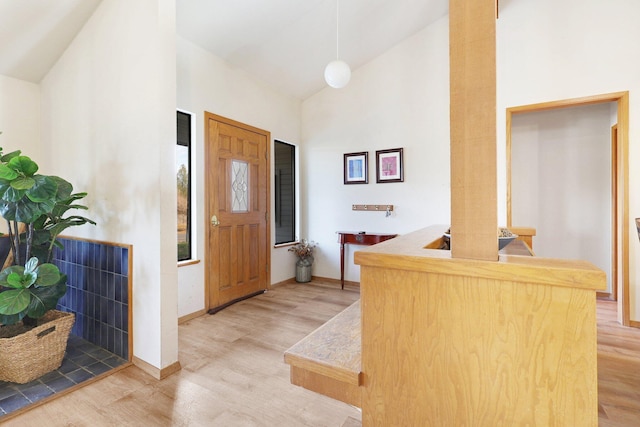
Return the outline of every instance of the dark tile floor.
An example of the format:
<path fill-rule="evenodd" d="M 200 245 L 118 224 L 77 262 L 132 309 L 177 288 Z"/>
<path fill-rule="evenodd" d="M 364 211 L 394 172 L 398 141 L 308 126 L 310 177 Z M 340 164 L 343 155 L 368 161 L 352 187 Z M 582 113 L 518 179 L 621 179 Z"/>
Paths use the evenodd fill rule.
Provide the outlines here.
<path fill-rule="evenodd" d="M 0 381 L 0 424 L 3 416 L 32 404 L 40 400 L 61 392 L 127 363 L 127 361 L 75 335 L 70 335 L 67 346 L 67 350 L 61 367 L 27 384 L 18 384 Z"/>

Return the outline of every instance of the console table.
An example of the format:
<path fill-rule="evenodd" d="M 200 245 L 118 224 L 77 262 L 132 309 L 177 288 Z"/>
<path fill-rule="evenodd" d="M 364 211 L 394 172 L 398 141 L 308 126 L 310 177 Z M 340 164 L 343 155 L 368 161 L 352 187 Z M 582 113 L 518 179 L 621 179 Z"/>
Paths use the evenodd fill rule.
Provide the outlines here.
<path fill-rule="evenodd" d="M 368 245 L 372 245 L 394 238 L 398 234 L 374 233 L 360 232 L 338 231 L 340 247 L 341 273 L 341 288 L 344 289 L 344 248 L 345 244 Z"/>

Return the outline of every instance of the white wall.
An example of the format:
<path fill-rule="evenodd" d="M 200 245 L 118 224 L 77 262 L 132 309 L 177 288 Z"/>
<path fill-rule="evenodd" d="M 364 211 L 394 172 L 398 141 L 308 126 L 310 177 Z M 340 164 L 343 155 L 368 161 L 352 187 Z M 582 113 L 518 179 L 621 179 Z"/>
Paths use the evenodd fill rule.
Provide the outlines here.
<path fill-rule="evenodd" d="M 22 154 L 30 157 L 42 167 L 44 159 L 40 134 L 41 111 L 40 106 L 40 87 L 36 84 L 6 76 L 0 74 L 0 146 L 4 155 L 17 150 L 21 150 Z M 7 233 L 6 221 L 0 221 L 0 232 Z"/>
<path fill-rule="evenodd" d="M 611 104 L 600 104 L 513 115 L 512 121 L 512 174 L 511 178 L 512 198 L 512 221 L 514 225 L 524 225 L 534 227 L 537 231 L 534 249 L 537 256 L 545 257 L 587 260 L 607 273 L 608 292 L 611 292 L 612 211 L 611 184 Z"/>
<path fill-rule="evenodd" d="M 89 203 L 99 226 L 76 231 L 85 236 L 134 244 L 134 309 L 136 334 L 135 355 L 157 366 L 166 366 L 176 355 L 177 277 L 175 270 L 175 205 L 160 200 L 175 200 L 173 162 L 175 107 L 198 113 L 197 129 L 201 132 L 204 109 L 269 130 L 273 137 L 301 144 L 302 236 L 320 242 L 313 275 L 339 278 L 337 230 L 360 230 L 405 233 L 432 223 L 450 222 L 449 153 L 448 23 L 445 17 L 354 72 L 351 83 L 343 90 L 325 89 L 303 103 L 301 116 L 298 102 L 277 94 L 184 40 L 178 40 L 178 103 L 175 99 L 172 0 L 147 0 L 135 2 L 105 1 L 42 85 L 43 142 L 50 147 L 51 165 L 80 189 L 90 191 Z M 499 217 L 502 224 L 506 217 L 505 108 L 514 106 L 626 90 L 631 91 L 630 120 L 630 160 L 640 156 L 636 135 L 640 124 L 640 108 L 636 110 L 633 95 L 640 87 L 640 57 L 633 54 L 640 30 L 635 21 L 640 14 L 640 4 L 632 0 L 562 0 L 502 2 L 497 24 Z M 180 269 L 180 316 L 203 308 L 203 263 Z M 405 148 L 405 183 L 375 184 L 375 149 Z M 369 184 L 345 186 L 342 182 L 342 154 L 357 151 L 369 151 Z M 629 224 L 632 319 L 640 319 L 637 263 L 639 242 L 633 224 Z M 272 251 L 272 283 L 292 277 L 293 257 L 283 249 Z M 630 162 L 630 218 L 640 215 L 640 169 Z M 353 203 L 395 204 L 396 210 L 390 219 L 382 213 L 351 212 Z M 359 270 L 351 264 L 352 248 L 348 249 L 347 280 L 359 280 Z M 2 123 L 1 145 L 8 147 L 9 128 Z M 196 184 L 200 200 L 204 196 L 201 176 Z M 202 133 L 198 134 L 197 150 L 202 150 Z M 203 208 L 196 222 L 203 225 Z M 196 164 L 199 175 L 204 165 Z M 199 242 L 197 255 L 204 252 Z M 7 87 L 0 86 L 3 98 Z"/>
<path fill-rule="evenodd" d="M 269 131 L 272 139 L 278 139 L 297 145 L 300 141 L 300 101 L 294 98 L 282 95 L 264 84 L 254 77 L 232 67 L 217 57 L 185 39 L 177 37 L 177 107 L 196 114 L 196 140 L 194 150 L 196 210 L 193 233 L 196 237 L 196 257 L 202 261 L 206 242 L 205 229 L 206 222 L 204 200 L 204 111 L 210 112 Z M 204 309 L 204 261 L 200 263 L 179 268 L 179 315 L 184 316 Z M 271 283 L 277 283 L 293 277 L 295 257 L 284 248 L 273 248 L 271 255 Z M 271 157 L 273 169 L 273 141 L 270 141 Z M 272 226 L 271 241 L 275 243 L 275 231 Z M 270 211 L 274 212 L 273 204 Z"/>
<path fill-rule="evenodd" d="M 340 230 L 378 232 L 405 233 L 433 224 L 447 224 L 450 220 L 449 136 L 449 72 L 448 17 L 445 17 L 355 71 L 349 84 L 341 90 L 327 88 L 304 101 L 302 113 L 303 133 L 301 168 L 303 237 L 319 242 L 312 275 L 333 278 L 340 278 L 339 246 L 335 232 Z M 404 148 L 404 183 L 376 183 L 375 151 L 400 147 Z M 343 185 L 343 153 L 369 152 L 369 184 Z M 352 263 L 353 253 L 359 247 L 348 245 L 345 260 L 345 280 L 359 281 L 359 268 Z M 352 204 L 394 204 L 392 217 L 386 218 L 384 212 L 351 211 Z"/>
<path fill-rule="evenodd" d="M 0 133 L 0 146 L 5 154 L 17 150 L 21 150 L 23 154 L 30 157 L 39 164 L 43 160 L 41 154 L 42 146 L 40 136 L 40 90 L 39 85 L 9 77 L 0 74 Z"/>
<path fill-rule="evenodd" d="M 338 230 L 386 231 L 403 233 L 432 223 L 449 223 L 448 17 L 430 26 L 354 72 L 352 80 L 346 88 L 339 90 L 325 89 L 303 102 L 303 188 L 302 207 L 304 236 L 321 243 L 313 275 L 339 278 L 339 253 L 334 232 Z M 635 40 L 640 40 L 640 27 L 635 22 L 640 14 L 640 3 L 629 0 L 602 2 L 598 0 L 541 0 L 502 3 L 497 24 L 497 107 L 499 224 L 506 224 L 506 188 L 505 111 L 508 107 L 629 90 L 632 94 L 640 88 L 640 57 L 635 54 Z M 405 147 L 405 182 L 401 184 L 375 184 L 373 157 L 377 149 Z M 342 154 L 356 151 L 370 151 L 370 183 L 366 185 L 342 185 Z M 637 263 L 639 244 L 633 223 L 629 224 L 632 319 L 640 319 L 640 296 Z M 640 170 L 630 161 L 630 219 L 640 215 Z M 353 203 L 396 204 L 397 212 L 388 220 L 381 214 L 349 211 Z M 640 148 L 635 137 L 640 125 L 640 109 L 635 109 L 632 95 L 630 109 L 630 159 L 638 158 Z M 359 270 L 350 262 L 354 248 L 349 248 L 346 276 L 347 280 L 359 280 Z"/>
<path fill-rule="evenodd" d="M 88 215 L 98 223 L 97 227 L 84 226 L 68 232 L 79 236 L 133 245 L 133 316 L 134 356 L 158 368 L 164 368 L 177 361 L 177 302 L 176 231 L 175 141 L 176 78 L 175 71 L 175 0 L 109 0 L 102 3 L 57 63 L 42 81 L 42 138 L 48 163 L 47 172 L 65 177 L 80 191 L 88 191 Z"/>
<path fill-rule="evenodd" d="M 615 0 L 604 2 L 597 0 L 538 0 L 510 2 L 501 7 L 497 28 L 498 112 L 498 151 L 502 157 L 497 162 L 504 167 L 499 172 L 500 212 L 503 218 L 506 212 L 506 182 L 504 164 L 505 132 L 505 108 L 514 106 L 630 90 L 629 152 L 630 166 L 629 175 L 630 219 L 640 215 L 640 168 L 634 160 L 640 156 L 638 137 L 640 126 L 640 112 L 633 94 L 640 91 L 640 56 L 636 55 L 636 41 L 640 39 L 640 26 L 636 25 L 640 12 L 640 3 L 632 0 Z M 631 319 L 640 319 L 640 299 L 638 270 L 639 244 L 634 225 L 629 221 L 630 257 Z"/>

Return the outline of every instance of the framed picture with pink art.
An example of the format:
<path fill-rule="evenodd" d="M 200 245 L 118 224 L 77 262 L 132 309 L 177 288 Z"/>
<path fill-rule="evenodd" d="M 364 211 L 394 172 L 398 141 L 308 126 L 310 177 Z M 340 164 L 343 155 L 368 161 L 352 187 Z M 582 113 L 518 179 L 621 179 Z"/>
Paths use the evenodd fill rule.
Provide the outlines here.
<path fill-rule="evenodd" d="M 394 149 L 382 150 L 376 151 L 376 183 L 404 182 L 403 164 L 403 148 L 396 148 Z"/>

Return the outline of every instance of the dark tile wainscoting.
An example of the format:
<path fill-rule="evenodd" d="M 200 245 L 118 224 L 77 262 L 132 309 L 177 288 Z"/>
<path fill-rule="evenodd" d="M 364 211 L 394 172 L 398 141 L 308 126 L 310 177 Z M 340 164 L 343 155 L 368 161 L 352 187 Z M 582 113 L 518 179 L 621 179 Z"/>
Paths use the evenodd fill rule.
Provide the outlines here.
<path fill-rule="evenodd" d="M 55 249 L 54 262 L 68 277 L 68 292 L 60 301 L 59 308 L 64 311 L 75 312 L 76 318 L 72 333 L 125 359 L 129 359 L 130 332 L 129 328 L 130 308 L 129 304 L 131 288 L 130 283 L 130 247 L 99 242 L 70 239 L 60 239 L 65 249 Z"/>
<path fill-rule="evenodd" d="M 131 246 L 78 239 L 60 238 L 63 248 L 55 250 L 53 262 L 68 276 L 68 293 L 60 300 L 58 309 L 75 313 L 76 317 L 62 365 L 59 369 L 27 384 L 21 385 L 0 381 L 0 421 L 6 415 L 73 387 L 130 362 L 131 334 L 131 312 L 130 305 L 132 289 L 131 273 L 132 267 Z"/>

